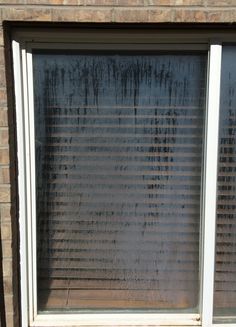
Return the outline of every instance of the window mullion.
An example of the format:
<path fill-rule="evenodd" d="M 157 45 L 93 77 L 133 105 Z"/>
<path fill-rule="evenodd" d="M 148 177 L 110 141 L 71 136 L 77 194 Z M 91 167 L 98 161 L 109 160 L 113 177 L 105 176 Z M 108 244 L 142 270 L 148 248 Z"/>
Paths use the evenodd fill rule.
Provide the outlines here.
<path fill-rule="evenodd" d="M 219 44 L 211 44 L 209 54 L 208 94 L 207 107 L 205 153 L 205 168 L 203 186 L 204 184 L 203 197 L 203 238 L 202 285 L 202 301 L 201 305 L 202 321 L 202 326 L 207 327 L 212 325 L 213 305 L 214 274 L 215 254 L 215 236 L 216 214 L 217 177 L 218 140 L 220 95 L 221 56 L 222 50 L 222 46 Z"/>

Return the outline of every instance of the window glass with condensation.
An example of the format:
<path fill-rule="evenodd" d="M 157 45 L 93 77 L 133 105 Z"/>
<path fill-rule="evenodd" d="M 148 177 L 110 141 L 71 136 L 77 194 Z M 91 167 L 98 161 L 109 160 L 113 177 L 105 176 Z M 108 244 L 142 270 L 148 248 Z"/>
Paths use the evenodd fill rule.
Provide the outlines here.
<path fill-rule="evenodd" d="M 216 241 L 215 281 L 214 296 L 214 313 L 215 319 L 222 317 L 223 319 L 229 318 L 235 320 L 236 316 L 236 67 L 235 62 L 236 50 L 236 46 L 224 46 L 222 58 L 221 81 L 220 121 L 219 130 L 219 153 L 218 182 Z"/>
<path fill-rule="evenodd" d="M 197 311 L 199 296 L 199 243 L 201 186 L 207 55 L 200 52 L 172 53 L 138 52 L 112 51 L 103 52 L 33 51 L 33 64 L 35 115 L 37 226 L 37 291 L 39 311 L 116 310 L 143 310 Z"/>

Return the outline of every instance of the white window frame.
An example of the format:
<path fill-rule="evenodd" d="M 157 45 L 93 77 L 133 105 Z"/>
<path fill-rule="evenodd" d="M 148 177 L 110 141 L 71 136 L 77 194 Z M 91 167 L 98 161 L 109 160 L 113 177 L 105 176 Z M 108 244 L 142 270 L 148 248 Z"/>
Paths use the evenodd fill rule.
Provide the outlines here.
<path fill-rule="evenodd" d="M 21 313 L 22 327 L 35 326 L 113 326 L 117 325 L 122 326 L 145 326 L 149 325 L 156 326 L 198 326 L 209 327 L 213 326 L 213 300 L 214 278 L 215 244 L 217 172 L 219 114 L 222 41 L 233 42 L 236 38 L 236 33 L 206 32 L 199 33 L 182 31 L 177 32 L 133 31 L 117 31 L 79 30 L 65 31 L 59 32 L 52 30 L 43 31 L 37 29 L 29 31 L 25 29 L 14 31 L 12 44 L 14 73 L 17 130 L 19 205 L 20 237 Z M 34 119 L 33 83 L 32 60 L 32 49 L 111 49 L 139 49 L 144 45 L 146 50 L 150 49 L 165 50 L 204 50 L 208 52 L 208 78 L 205 126 L 204 155 L 201 209 L 200 254 L 200 280 L 199 313 L 121 313 L 41 314 L 37 314 L 36 273 L 36 208 L 35 185 Z M 236 324 L 227 324 L 227 326 L 236 326 Z M 216 324 L 220 327 L 224 324 Z"/>

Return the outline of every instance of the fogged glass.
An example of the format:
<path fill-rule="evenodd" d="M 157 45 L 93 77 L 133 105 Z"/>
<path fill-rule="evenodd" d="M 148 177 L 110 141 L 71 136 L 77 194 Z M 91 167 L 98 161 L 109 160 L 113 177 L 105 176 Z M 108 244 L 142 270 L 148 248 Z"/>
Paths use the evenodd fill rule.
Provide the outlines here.
<path fill-rule="evenodd" d="M 195 309 L 198 304 L 199 276 L 199 236 L 202 148 L 205 103 L 206 67 L 206 54 L 174 54 L 96 53 L 91 54 L 58 52 L 51 53 L 35 52 L 33 56 L 35 105 L 37 210 L 37 289 L 39 310 L 120 309 Z"/>
<path fill-rule="evenodd" d="M 236 65 L 235 61 L 236 55 L 236 46 L 224 46 L 223 50 L 222 65 L 220 115 L 219 146 L 218 188 L 217 209 L 216 249 L 215 281 L 214 302 L 214 316 L 236 316 L 236 136 Z"/>

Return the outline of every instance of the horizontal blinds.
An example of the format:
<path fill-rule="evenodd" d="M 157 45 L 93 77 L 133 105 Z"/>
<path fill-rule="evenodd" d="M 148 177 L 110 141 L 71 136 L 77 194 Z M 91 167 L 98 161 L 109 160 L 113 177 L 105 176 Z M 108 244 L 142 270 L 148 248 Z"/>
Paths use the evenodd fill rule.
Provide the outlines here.
<path fill-rule="evenodd" d="M 236 53 L 236 48 L 233 46 L 224 46 L 223 50 L 222 65 L 221 90 L 220 125 L 219 146 L 218 181 L 217 216 L 216 245 L 215 287 L 214 300 L 214 311 L 215 315 L 235 315 L 236 303 L 236 212 L 236 177 L 235 173 L 236 163 L 235 131 L 236 123 L 236 96 L 235 92 L 236 80 L 236 67 L 234 64 Z"/>
<path fill-rule="evenodd" d="M 38 302 L 40 310 L 73 309 L 92 309 L 193 308 L 198 304 L 199 241 L 202 141 L 205 98 L 205 80 L 206 56 L 202 54 L 171 55 L 163 54 L 147 54 L 139 55 L 124 53 L 90 54 L 44 53 L 33 54 L 34 69 L 35 101 L 37 212 L 37 258 Z"/>

